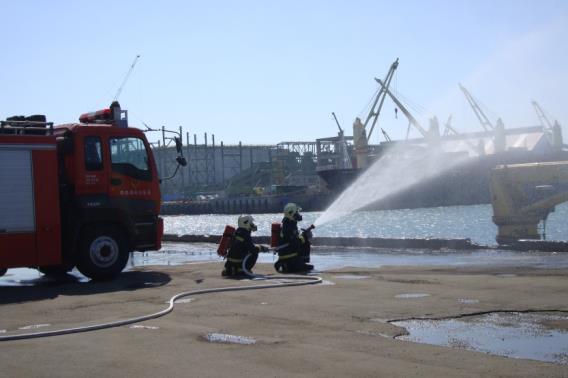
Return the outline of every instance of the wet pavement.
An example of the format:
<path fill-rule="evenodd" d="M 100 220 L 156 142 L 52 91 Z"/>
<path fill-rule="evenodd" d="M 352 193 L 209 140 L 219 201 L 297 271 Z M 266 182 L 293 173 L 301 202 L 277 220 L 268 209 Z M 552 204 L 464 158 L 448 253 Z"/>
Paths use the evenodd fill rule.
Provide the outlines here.
<path fill-rule="evenodd" d="M 253 338 L 242 336 L 226 334 L 218 333 L 209 333 L 205 336 L 205 340 L 210 342 L 223 343 L 231 344 L 250 345 L 255 344 L 256 340 Z"/>
<path fill-rule="evenodd" d="M 524 313 L 516 312 L 495 312 L 476 316 L 469 316 L 451 319 L 429 320 L 412 320 L 391 322 L 392 324 L 405 328 L 409 334 L 397 337 L 397 339 L 415 342 L 470 350 L 513 358 L 523 358 L 564 364 L 568 364 L 568 313 L 558 312 L 551 313 L 541 312 Z"/>
<path fill-rule="evenodd" d="M 249 373 L 250 363 L 254 363 L 256 375 L 269 376 L 274 373 L 273 358 L 277 354 L 282 361 L 281 374 L 288 376 L 300 375 L 317 367 L 320 376 L 399 376 L 416 375 L 436 377 L 445 376 L 566 376 L 566 336 L 568 328 L 566 295 L 567 255 L 486 250 L 472 252 L 357 249 L 328 249 L 315 247 L 312 260 L 325 280 L 322 284 L 304 288 L 240 291 L 238 295 L 206 295 L 180 299 L 174 312 L 162 318 L 104 332 L 91 332 L 75 337 L 56 337 L 18 344 L 3 344 L 2 372 L 17 377 L 26 366 L 25 376 L 39 376 L 45 371 L 63 371 L 74 377 L 98 369 L 107 375 L 160 375 L 177 376 L 189 372 L 196 376 L 210 368 L 210 361 L 217 361 L 215 375 L 235 373 L 235 360 L 240 371 Z M 3 322 L 0 326 L 0 335 L 46 331 L 96 323 L 103 319 L 120 319 L 154 312 L 167 306 L 168 297 L 187 290 L 256 284 L 247 280 L 224 280 L 220 274 L 223 260 L 218 257 L 214 245 L 166 243 L 163 252 L 134 253 L 126 271 L 112 282 L 89 282 L 75 271 L 63 281 L 49 279 L 32 269 L 12 269 L 0 282 Z M 525 326 L 529 321 L 515 314 L 539 310 L 548 317 Z M 471 315 L 503 311 L 518 312 L 492 320 Z M 422 331 L 433 339 L 405 341 L 395 338 L 407 332 L 412 338 Z M 271 265 L 260 264 L 253 270 L 260 274 L 274 274 Z M 158 348 L 160 363 L 138 357 L 154 353 Z M 69 359 L 90 362 L 85 365 L 64 365 Z M 238 357 L 249 351 L 250 358 L 240 366 Z M 261 262 L 272 263 L 272 254 L 261 254 Z M 118 367 L 114 363 L 118 357 L 123 363 Z M 409 322 L 393 325 L 394 320 Z M 26 363 L 31 357 L 36 364 Z M 97 361 L 88 358 L 97 355 Z"/>
<path fill-rule="evenodd" d="M 429 250 L 410 250 L 327 247 L 313 247 L 311 257 L 311 262 L 320 271 L 350 267 L 362 267 L 377 268 L 383 266 L 439 266 L 462 267 L 507 267 L 556 269 L 568 268 L 568 253 L 542 252 L 526 252 L 499 250 L 454 251 L 450 250 L 437 251 Z M 221 265 L 224 261 L 216 253 L 216 245 L 208 243 L 164 243 L 161 251 L 137 252 L 132 253 L 125 270 L 143 266 L 167 266 L 216 261 Z M 0 286 L 31 286 L 39 282 L 49 280 L 35 269 L 18 268 L 9 270 L 7 274 L 0 278 Z M 259 254 L 258 263 L 273 263 L 278 259 L 271 252 Z M 68 278 L 81 282 L 88 280 L 77 271 L 73 270 Z"/>
<path fill-rule="evenodd" d="M 430 296 L 430 294 L 424 293 L 405 293 L 401 294 L 395 295 L 395 298 L 402 299 L 407 299 L 422 298 Z"/>
<path fill-rule="evenodd" d="M 390 249 L 324 247 L 312 247 L 311 261 L 320 271 L 349 267 L 414 266 L 444 266 L 459 267 L 472 266 L 554 268 L 568 268 L 568 253 L 542 252 L 524 252 L 501 250 L 487 250 L 459 251 L 445 250 L 441 251 L 410 249 L 402 250 Z M 129 267 L 156 265 L 176 265 L 207 261 L 224 261 L 216 253 L 216 245 L 205 243 L 165 243 L 161 252 L 154 252 L 134 253 L 128 264 Z M 270 252 L 259 254 L 258 263 L 274 263 L 278 258 Z"/>

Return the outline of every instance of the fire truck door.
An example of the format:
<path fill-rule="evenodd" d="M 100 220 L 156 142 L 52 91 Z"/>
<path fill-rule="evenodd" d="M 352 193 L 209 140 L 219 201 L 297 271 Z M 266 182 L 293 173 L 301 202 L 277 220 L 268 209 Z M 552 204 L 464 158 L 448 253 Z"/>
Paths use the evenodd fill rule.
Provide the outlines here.
<path fill-rule="evenodd" d="M 81 194 L 94 195 L 103 195 L 107 193 L 107 174 L 105 171 L 105 165 L 101 138 L 98 136 L 85 136 L 83 139 L 82 147 L 84 167 L 84 178 L 77 184 L 81 186 L 80 190 Z"/>
<path fill-rule="evenodd" d="M 112 168 L 110 183 L 110 192 L 112 197 L 123 199 L 129 198 L 132 205 L 132 199 L 138 199 L 137 204 L 143 208 L 137 208 L 136 212 L 145 213 L 145 201 L 151 208 L 152 202 L 147 200 L 152 193 L 153 174 L 149 164 L 147 151 L 144 143 L 141 138 L 131 137 L 113 137 L 109 139 Z"/>

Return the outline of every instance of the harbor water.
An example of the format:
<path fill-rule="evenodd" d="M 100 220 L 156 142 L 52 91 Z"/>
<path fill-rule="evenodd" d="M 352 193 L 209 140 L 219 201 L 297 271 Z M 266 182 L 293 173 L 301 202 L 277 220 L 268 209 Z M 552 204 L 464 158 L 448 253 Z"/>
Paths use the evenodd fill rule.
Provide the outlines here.
<path fill-rule="evenodd" d="M 474 206 L 461 206 L 377 211 L 362 211 L 354 212 L 315 229 L 314 234 L 321 237 L 373 237 L 396 238 L 469 238 L 472 242 L 484 245 L 496 245 L 495 239 L 497 228 L 492 221 L 492 205 L 476 205 Z M 165 216 L 165 232 L 173 234 L 221 235 L 226 224 L 236 226 L 237 215 L 208 214 L 198 215 Z M 555 212 L 551 213 L 546 224 L 546 232 L 547 240 L 568 240 L 568 202 L 556 207 Z M 265 236 L 270 235 L 270 226 L 272 222 L 280 222 L 283 214 L 255 214 L 254 218 L 259 230 L 254 234 Z M 298 226 L 307 227 L 318 219 L 320 212 L 303 213 L 304 220 Z"/>

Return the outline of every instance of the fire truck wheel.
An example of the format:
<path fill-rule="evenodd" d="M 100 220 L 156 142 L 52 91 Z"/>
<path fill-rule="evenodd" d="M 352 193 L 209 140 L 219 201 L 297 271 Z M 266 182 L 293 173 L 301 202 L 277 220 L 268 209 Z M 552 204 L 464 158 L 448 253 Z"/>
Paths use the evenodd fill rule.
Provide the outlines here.
<path fill-rule="evenodd" d="M 0 268 L 0 277 L 6 274 L 7 270 L 6 268 Z"/>
<path fill-rule="evenodd" d="M 120 231 L 107 227 L 94 227 L 86 230 L 82 235 L 79 250 L 77 265 L 78 270 L 86 276 L 94 280 L 104 280 L 111 279 L 118 275 L 124 268 L 128 260 L 129 255 L 126 244 L 126 241 Z"/>

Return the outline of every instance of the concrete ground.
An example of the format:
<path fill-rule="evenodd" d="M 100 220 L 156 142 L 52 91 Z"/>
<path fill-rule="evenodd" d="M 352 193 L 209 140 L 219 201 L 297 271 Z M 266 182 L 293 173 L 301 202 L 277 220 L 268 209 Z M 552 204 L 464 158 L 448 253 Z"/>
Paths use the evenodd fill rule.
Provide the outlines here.
<path fill-rule="evenodd" d="M 221 376 L 304 377 L 360 377 L 525 376 L 568 377 L 568 366 L 536 361 L 500 357 L 472 351 L 405 342 L 392 338 L 405 331 L 391 324 L 387 320 L 421 317 L 441 317 L 495 310 L 568 310 L 568 269 L 414 267 L 383 267 L 376 269 L 344 269 L 322 273 L 324 284 L 295 287 L 221 293 L 197 296 L 178 304 L 172 314 L 135 325 L 79 334 L 29 340 L 0 342 L 0 377 L 43 376 L 71 377 L 96 375 L 105 377 L 176 376 L 217 377 Z M 22 332 L 50 330 L 109 321 L 155 312 L 167 306 L 166 301 L 177 292 L 217 287 L 265 283 L 222 279 L 220 275 L 221 263 L 197 263 L 172 267 L 147 267 L 123 273 L 116 281 L 102 283 L 37 280 L 30 286 L 0 286 L 0 335 Z M 211 331 L 254 338 L 257 344 L 247 345 L 212 343 L 204 338 Z M 403 299 L 395 296 L 410 293 L 425 293 L 431 296 Z M 274 274 L 269 264 L 263 264 L 256 268 L 257 273 Z M 568 324 L 560 324 L 565 330 Z"/>

